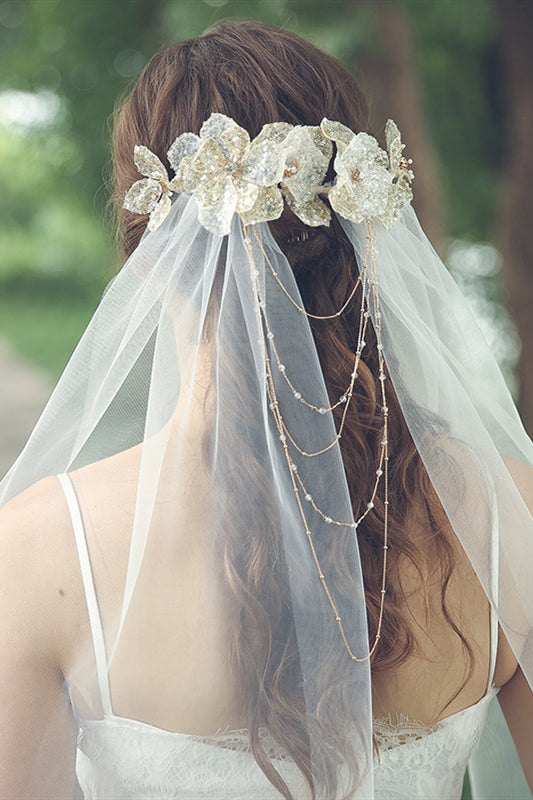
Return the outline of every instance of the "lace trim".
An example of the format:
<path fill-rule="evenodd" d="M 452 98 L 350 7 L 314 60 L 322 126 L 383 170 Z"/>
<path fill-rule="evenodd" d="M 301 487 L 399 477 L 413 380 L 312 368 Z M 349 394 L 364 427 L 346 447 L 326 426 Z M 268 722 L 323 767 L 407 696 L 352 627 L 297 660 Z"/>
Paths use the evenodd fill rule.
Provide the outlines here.
<path fill-rule="evenodd" d="M 220 730 L 215 735 L 206 737 L 175 733 L 155 728 L 138 721 L 110 716 L 100 720 L 80 720 L 78 778 L 86 797 L 101 800 L 112 796 L 132 800 L 149 797 L 158 800 L 178 796 L 186 800 L 272 800 L 279 794 L 266 779 L 251 756 L 246 730 Z M 376 800 L 427 800 L 433 798 L 456 800 L 460 797 L 464 771 L 473 748 L 481 736 L 491 693 L 476 704 L 430 726 L 398 713 L 374 720 L 374 730 L 379 750 L 375 765 Z M 304 779 L 294 763 L 266 731 L 260 729 L 261 740 L 269 758 L 273 760 L 296 797 L 308 797 Z"/>
<path fill-rule="evenodd" d="M 496 696 L 498 689 L 492 686 L 486 694 L 476 703 L 463 709 L 462 710 L 431 725 L 426 724 L 414 719 L 400 712 L 392 713 L 385 717 L 375 717 L 373 721 L 373 730 L 375 739 L 380 751 L 388 750 L 403 744 L 427 737 L 455 723 L 466 716 L 484 715 L 486 713 L 485 706 Z"/>
<path fill-rule="evenodd" d="M 413 720 L 406 715 L 399 713 L 391 714 L 386 717 L 374 718 L 373 729 L 375 740 L 380 750 L 386 750 L 416 740 L 421 739 L 437 731 L 441 723 L 437 723 L 434 725 L 427 725 L 417 720 Z"/>
<path fill-rule="evenodd" d="M 230 751 L 251 753 L 247 729 L 223 729 L 218 731 L 213 735 L 208 737 L 194 736 L 194 740 L 208 745 L 214 745 Z M 259 737 L 266 754 L 269 759 L 280 760 L 290 760 L 288 753 L 283 750 L 266 728 L 261 728 L 259 731 Z"/>
<path fill-rule="evenodd" d="M 132 730 L 143 731 L 149 736 L 158 735 L 165 737 L 175 737 L 189 742 L 241 753 L 251 753 L 247 729 L 232 729 L 224 728 L 217 730 L 214 734 L 205 736 L 168 731 L 134 719 L 112 715 L 108 715 L 100 719 L 91 719 L 78 718 L 78 746 L 88 739 L 89 732 L 96 732 L 101 726 L 110 727 L 128 728 Z M 290 760 L 289 753 L 285 752 L 266 728 L 259 728 L 259 737 L 268 759 L 281 760 Z"/>

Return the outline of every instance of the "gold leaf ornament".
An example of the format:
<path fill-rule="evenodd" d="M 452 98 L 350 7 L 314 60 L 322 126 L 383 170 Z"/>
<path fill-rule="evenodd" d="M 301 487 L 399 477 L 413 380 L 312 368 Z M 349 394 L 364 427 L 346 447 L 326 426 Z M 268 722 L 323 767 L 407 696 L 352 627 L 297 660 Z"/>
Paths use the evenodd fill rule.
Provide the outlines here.
<path fill-rule="evenodd" d="M 385 131 L 386 142 L 389 159 L 389 168 L 393 177 L 393 182 L 389 194 L 387 207 L 381 216 L 381 220 L 387 229 L 389 228 L 400 218 L 403 208 L 411 202 L 413 194 L 410 184 L 414 178 L 414 174 L 410 166 L 413 160 L 404 158 L 403 153 L 405 146 L 402 142 L 400 132 L 393 120 L 389 119 L 386 124 Z"/>
<path fill-rule="evenodd" d="M 171 205 L 170 197 L 174 188 L 166 170 L 159 158 L 145 146 L 137 144 L 134 148 L 134 161 L 138 171 L 145 177 L 135 182 L 126 193 L 123 205 L 125 209 L 137 214 L 149 214 L 148 229 L 154 231 L 159 227 L 170 211 Z"/>
<path fill-rule="evenodd" d="M 321 130 L 314 126 L 296 126 L 291 130 L 282 143 L 285 165 L 281 183 L 286 200 L 294 213 L 306 224 L 313 227 L 329 224 L 331 216 L 329 208 L 318 196 L 324 190 L 322 185 L 328 170 L 333 150 L 331 142 L 323 135 Z"/>
<path fill-rule="evenodd" d="M 176 138 L 168 153 L 169 161 L 176 173 L 173 183 L 185 192 L 193 194 L 198 204 L 200 221 L 209 230 L 218 235 L 229 234 L 234 213 L 238 213 L 246 223 L 251 224 L 279 217 L 283 207 L 282 194 L 277 186 L 283 174 L 283 154 L 279 143 L 286 133 L 285 127 L 280 128 L 274 123 L 266 127 L 252 143 L 247 131 L 223 114 L 213 113 L 203 125 L 198 136 L 188 133 Z"/>

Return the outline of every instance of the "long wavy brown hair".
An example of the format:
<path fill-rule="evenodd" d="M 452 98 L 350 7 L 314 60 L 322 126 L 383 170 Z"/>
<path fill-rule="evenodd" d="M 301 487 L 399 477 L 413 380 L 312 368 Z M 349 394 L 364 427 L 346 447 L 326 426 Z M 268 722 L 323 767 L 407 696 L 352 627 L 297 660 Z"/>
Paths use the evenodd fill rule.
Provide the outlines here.
<path fill-rule="evenodd" d="M 152 57 L 133 89 L 118 106 L 114 123 L 114 198 L 118 207 L 118 231 L 126 256 L 136 249 L 148 219 L 121 209 L 124 193 L 139 177 L 132 159 L 134 144 L 145 144 L 170 168 L 165 154 L 176 136 L 187 131 L 196 132 L 213 111 L 228 115 L 255 137 L 268 121 L 317 126 L 324 116 L 342 122 L 356 132 L 369 129 L 365 98 L 351 74 L 337 61 L 293 33 L 256 22 L 223 22 L 197 38 L 173 45 Z M 220 500 L 226 534 L 222 544 L 227 586 L 239 608 L 238 623 L 233 634 L 232 655 L 244 692 L 244 710 L 252 751 L 263 772 L 286 800 L 294 798 L 266 752 L 259 733 L 264 726 L 296 763 L 309 783 L 313 798 L 336 796 L 338 765 L 344 761 L 353 771 L 353 787 L 357 782 L 357 758 L 350 732 L 349 686 L 351 663 L 347 657 L 334 666 L 317 666 L 316 683 L 322 687 L 320 713 L 307 715 L 283 549 L 275 533 L 275 513 L 269 514 L 268 493 L 269 477 L 262 466 L 261 453 L 242 452 L 247 480 L 240 486 L 237 472 L 232 496 Z M 417 645 L 413 623 L 402 605 L 401 581 L 395 580 L 401 557 L 411 560 L 424 583 L 421 552 L 408 533 L 408 521 L 415 506 L 434 543 L 440 575 L 442 613 L 462 642 L 472 664 L 472 651 L 449 613 L 446 594 L 455 558 L 444 515 L 406 425 L 394 392 L 388 387 L 390 441 L 395 444 L 390 476 L 390 501 L 394 511 L 389 528 L 389 579 L 381 637 L 372 661 L 373 672 L 405 663 Z M 306 227 L 288 210 L 270 228 L 292 267 L 307 310 L 319 315 L 333 314 L 348 296 L 358 271 L 354 253 L 338 222 L 313 231 L 307 240 L 298 236 Z M 375 336 L 369 324 L 366 354 L 340 445 L 355 517 L 362 515 L 373 482 L 382 421 Z M 310 320 L 329 395 L 333 403 L 345 389 L 345 376 L 352 370 L 361 297 L 359 293 L 345 314 L 327 323 Z M 379 498 L 357 531 L 364 577 L 370 641 L 374 640 L 380 607 L 383 505 Z M 227 436 L 234 442 L 256 424 L 242 391 L 249 365 L 242 362 L 239 375 L 228 375 L 238 387 L 225 422 Z M 336 552 L 329 555 L 347 594 L 351 586 L 341 539 Z M 428 429 L 436 442 L 445 434 L 438 420 L 428 420 Z M 310 736 L 323 747 L 311 763 Z M 235 530 L 233 507 L 238 503 L 240 528 Z M 250 497 L 250 475 L 254 477 L 258 495 Z M 243 530 L 248 538 L 245 559 L 242 544 Z M 265 509 L 262 520 L 258 519 L 257 508 Z M 205 441 L 207 458 L 211 442 Z"/>

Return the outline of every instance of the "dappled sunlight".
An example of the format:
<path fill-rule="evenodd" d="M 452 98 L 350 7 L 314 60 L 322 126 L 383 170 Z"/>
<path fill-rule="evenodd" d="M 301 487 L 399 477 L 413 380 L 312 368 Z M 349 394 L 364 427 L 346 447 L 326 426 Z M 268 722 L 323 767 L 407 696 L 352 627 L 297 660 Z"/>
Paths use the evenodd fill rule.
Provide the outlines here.
<path fill-rule="evenodd" d="M 503 373 L 511 393 L 516 397 L 518 386 L 515 372 L 520 349 L 520 342 L 512 319 L 505 304 L 501 280 L 502 260 L 500 253 L 494 246 L 486 242 L 471 242 L 457 239 L 450 244 L 446 261 L 448 268 L 467 299 L 481 329 Z"/>
<path fill-rule="evenodd" d="M 56 120 L 61 108 L 61 102 L 59 96 L 53 92 L 46 90 L 42 90 L 38 92 L 27 92 L 10 89 L 0 92 L 0 125 L 27 133 L 50 126 Z"/>

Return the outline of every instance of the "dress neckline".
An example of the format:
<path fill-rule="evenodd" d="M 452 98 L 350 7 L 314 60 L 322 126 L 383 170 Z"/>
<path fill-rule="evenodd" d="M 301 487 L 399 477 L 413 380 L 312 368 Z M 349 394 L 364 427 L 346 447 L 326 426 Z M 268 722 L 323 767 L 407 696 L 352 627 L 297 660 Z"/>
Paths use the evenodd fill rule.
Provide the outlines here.
<path fill-rule="evenodd" d="M 90 725 L 119 724 L 146 730 L 150 732 L 177 738 L 190 739 L 203 742 L 207 744 L 214 743 L 218 740 L 247 739 L 247 728 L 219 730 L 212 734 L 196 734 L 177 731 L 172 731 L 136 719 L 118 715 L 110 712 L 99 718 L 87 718 L 77 714 L 78 726 Z M 495 697 L 498 691 L 498 687 L 493 686 L 475 703 L 439 720 L 431 726 L 402 714 L 397 715 L 398 722 L 392 721 L 392 715 L 385 717 L 374 717 L 374 723 L 391 727 L 399 727 L 408 726 L 425 732 L 421 735 L 429 735 L 441 728 L 451 724 L 459 718 L 473 712 Z"/>
<path fill-rule="evenodd" d="M 395 728 L 407 727 L 424 731 L 428 735 L 446 726 L 451 724 L 459 718 L 482 708 L 485 703 L 490 702 L 498 693 L 499 687 L 492 685 L 488 691 L 476 702 L 452 714 L 442 718 L 433 724 L 427 724 L 401 713 L 394 715 L 392 713 L 387 716 L 374 717 L 374 724 Z"/>

